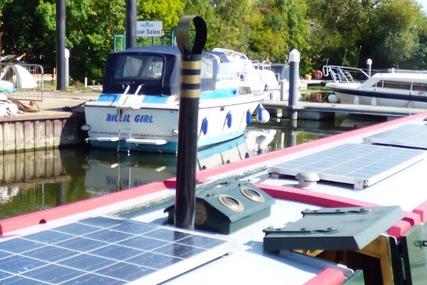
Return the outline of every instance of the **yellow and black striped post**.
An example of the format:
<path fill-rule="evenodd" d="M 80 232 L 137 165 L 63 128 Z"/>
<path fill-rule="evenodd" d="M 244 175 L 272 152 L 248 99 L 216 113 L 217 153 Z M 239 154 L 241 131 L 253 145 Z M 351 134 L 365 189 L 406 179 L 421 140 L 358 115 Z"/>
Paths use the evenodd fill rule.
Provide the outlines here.
<path fill-rule="evenodd" d="M 207 34 L 206 24 L 203 18 L 196 16 L 185 16 L 179 20 L 177 31 L 177 43 L 182 55 L 181 64 L 181 86 L 179 115 L 178 136 L 177 180 L 175 211 L 175 226 L 182 228 L 190 229 L 194 228 L 195 212 L 195 183 L 197 156 L 197 149 L 198 131 L 197 133 L 198 119 L 199 101 L 201 82 L 201 54 L 206 42 Z M 191 33 L 192 24 L 194 24 L 195 34 L 193 41 Z"/>

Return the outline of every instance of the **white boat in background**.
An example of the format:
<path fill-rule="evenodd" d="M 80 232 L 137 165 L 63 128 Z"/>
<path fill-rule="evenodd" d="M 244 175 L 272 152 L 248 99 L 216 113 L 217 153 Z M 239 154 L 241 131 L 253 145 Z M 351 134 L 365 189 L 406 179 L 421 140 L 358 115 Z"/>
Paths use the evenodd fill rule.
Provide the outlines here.
<path fill-rule="evenodd" d="M 272 63 L 265 61 L 260 62 L 250 60 L 245 54 L 232 50 L 220 48 L 214 48 L 212 52 L 224 58 L 223 60 L 225 64 L 223 69 L 227 69 L 226 73 L 235 76 L 237 75 L 242 81 L 249 85 L 255 94 L 263 94 L 267 100 L 279 100 L 280 96 L 280 89 L 279 82 L 275 74 L 272 70 Z"/>
<path fill-rule="evenodd" d="M 95 146 L 127 151 L 134 150 L 175 153 L 177 149 L 180 76 L 180 53 L 177 47 L 153 46 L 140 49 L 129 49 L 123 52 L 111 53 L 108 58 L 102 93 L 96 101 L 85 103 L 86 125 L 82 128 L 88 131 L 88 141 Z M 241 136 L 250 122 L 252 115 L 264 98 L 264 93 L 254 93 L 246 80 L 241 80 L 237 73 L 229 72 L 230 62 L 225 54 L 218 51 L 212 53 L 202 53 L 202 79 L 199 109 L 198 136 L 198 147 L 202 148 Z"/>
<path fill-rule="evenodd" d="M 327 83 L 326 86 L 331 88 L 337 96 L 340 103 L 399 107 L 420 108 L 427 108 L 427 74 L 418 72 L 400 72 L 398 71 L 386 73 L 377 73 L 370 77 L 363 71 L 355 68 L 350 70 L 345 67 L 330 66 L 323 70 L 332 77 L 334 81 L 333 83 Z M 355 70 L 359 70 L 365 75 L 366 79 L 362 81 L 355 80 L 350 72 Z"/>

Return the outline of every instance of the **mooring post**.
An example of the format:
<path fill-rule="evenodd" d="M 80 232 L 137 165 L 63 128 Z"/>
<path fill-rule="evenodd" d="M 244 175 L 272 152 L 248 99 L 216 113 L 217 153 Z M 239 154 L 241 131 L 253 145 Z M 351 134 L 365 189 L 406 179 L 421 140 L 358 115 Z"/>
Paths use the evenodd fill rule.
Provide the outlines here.
<path fill-rule="evenodd" d="M 371 77 L 372 67 L 372 59 L 368 58 L 366 62 L 367 63 L 368 71 L 368 76 Z"/>
<path fill-rule="evenodd" d="M 61 91 L 65 90 L 65 36 L 66 32 L 65 31 L 66 11 L 65 0 L 56 0 L 56 60 L 57 82 L 57 90 L 61 90 Z"/>
<path fill-rule="evenodd" d="M 289 116 L 291 120 L 297 120 L 298 114 L 297 115 L 296 105 L 298 98 L 298 90 L 299 74 L 299 70 L 300 54 L 298 50 L 294 49 L 290 52 L 289 57 L 290 64 L 289 89 Z"/>
<path fill-rule="evenodd" d="M 136 39 L 136 35 L 137 13 L 137 0 L 127 0 L 126 3 L 126 48 L 135 48 L 137 40 Z"/>
<path fill-rule="evenodd" d="M 185 16 L 180 19 L 177 30 L 177 44 L 182 54 L 181 65 L 181 87 L 179 111 L 178 137 L 177 180 L 175 207 L 175 226 L 187 229 L 193 229 L 195 218 L 195 194 L 197 155 L 198 127 L 198 119 L 199 101 L 201 81 L 201 54 L 206 42 L 207 34 L 206 24 L 203 18 L 196 16 Z M 191 43 L 192 39 L 191 32 L 192 28 L 192 24 L 194 24 L 195 33 L 194 42 Z"/>
<path fill-rule="evenodd" d="M 285 81 L 284 80 L 280 80 L 279 82 L 280 86 L 280 99 L 278 100 L 285 101 L 286 99 L 285 83 Z"/>
<path fill-rule="evenodd" d="M 296 120 L 292 120 L 291 123 L 287 136 L 287 140 L 286 147 L 288 147 L 295 146 L 297 143 L 297 122 Z"/>

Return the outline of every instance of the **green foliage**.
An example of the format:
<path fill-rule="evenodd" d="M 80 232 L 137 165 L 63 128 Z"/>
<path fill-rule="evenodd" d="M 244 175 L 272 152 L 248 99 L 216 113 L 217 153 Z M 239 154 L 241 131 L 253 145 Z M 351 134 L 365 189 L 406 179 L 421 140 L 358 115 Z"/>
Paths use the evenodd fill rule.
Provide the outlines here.
<path fill-rule="evenodd" d="M 426 18 L 422 14 L 419 5 L 413 0 L 366 0 L 362 1 L 352 0 L 337 0 L 335 1 L 313 1 L 309 8 L 309 16 L 312 28 L 310 35 L 310 41 L 313 64 L 319 67 L 329 59 L 329 63 L 357 66 L 363 66 L 367 58 L 373 58 L 375 68 L 404 67 L 409 68 L 422 67 L 414 64 L 414 58 L 424 54 L 421 35 L 425 29 Z M 313 55 L 316 49 L 317 56 Z"/>
<path fill-rule="evenodd" d="M 380 66 L 409 67 L 407 64 L 420 48 L 419 44 L 422 22 L 425 21 L 418 7 L 413 0 L 384 0 L 374 12 L 374 22 L 376 29 L 369 30 L 368 36 L 370 52 L 372 56 Z"/>
<path fill-rule="evenodd" d="M 177 24 L 181 15 L 182 15 L 185 3 L 183 1 L 171 0 L 138 0 L 138 20 L 161 20 L 163 23 L 163 29 L 169 29 L 174 28 Z"/>
<path fill-rule="evenodd" d="M 208 26 L 208 35 L 207 48 L 220 47 L 233 49 L 248 54 L 249 58 L 277 62 L 285 62 L 291 49 L 296 48 L 301 52 L 301 70 L 303 74 L 319 68 L 328 61 L 335 64 L 362 66 L 368 57 L 373 59 L 375 68 L 397 67 L 427 69 L 427 18 L 421 11 L 415 0 L 337 0 L 333 1 L 319 0 L 177 0 L 138 0 L 138 20 L 161 20 L 165 30 L 174 29 L 180 17 L 185 14 L 199 15 L 205 18 Z M 71 74 L 74 80 L 83 80 L 83 76 L 88 76 L 90 81 L 102 79 L 106 55 L 112 50 L 114 34 L 123 34 L 125 27 L 125 0 L 67 0 L 67 13 L 66 28 L 67 46 L 71 51 Z M 43 64 L 48 71 L 55 66 L 55 37 L 56 21 L 55 0 L 0 0 L 0 21 L 3 43 L 2 47 L 8 54 L 27 54 L 26 60 Z"/>
<path fill-rule="evenodd" d="M 86 75 L 90 80 L 101 80 L 103 76 L 105 62 L 108 53 L 112 50 L 114 33 L 122 33 L 125 28 L 125 7 L 122 0 L 75 0 L 67 2 L 67 45 L 71 51 L 71 60 L 70 64 L 72 67 L 71 73 L 72 77 L 82 81 Z"/>

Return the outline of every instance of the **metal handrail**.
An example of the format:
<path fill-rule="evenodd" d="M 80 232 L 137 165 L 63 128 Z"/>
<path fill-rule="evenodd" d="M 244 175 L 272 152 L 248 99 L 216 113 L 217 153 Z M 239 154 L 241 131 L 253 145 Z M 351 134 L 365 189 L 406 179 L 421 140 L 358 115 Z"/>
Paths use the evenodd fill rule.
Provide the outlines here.
<path fill-rule="evenodd" d="M 334 82 L 344 82 L 348 83 L 354 81 L 352 74 L 353 73 L 359 73 L 363 75 L 367 79 L 371 77 L 364 71 L 364 70 L 360 68 L 344 66 L 332 65 L 327 65 L 323 66 L 323 73 L 325 77 L 330 76 Z"/>

